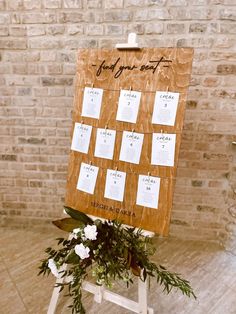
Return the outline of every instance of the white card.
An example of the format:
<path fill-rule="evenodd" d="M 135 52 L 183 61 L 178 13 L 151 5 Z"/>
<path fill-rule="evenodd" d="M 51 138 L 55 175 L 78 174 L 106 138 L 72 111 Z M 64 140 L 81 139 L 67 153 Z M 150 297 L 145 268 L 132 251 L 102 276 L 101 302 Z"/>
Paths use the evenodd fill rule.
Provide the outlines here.
<path fill-rule="evenodd" d="M 87 125 L 79 123 L 75 123 L 72 141 L 71 147 L 71 151 L 72 150 L 80 152 L 87 154 L 88 152 L 91 135 L 92 130 L 92 126 Z"/>
<path fill-rule="evenodd" d="M 81 165 L 80 172 L 77 184 L 77 189 L 84 192 L 91 194 L 94 194 L 94 191 L 96 183 L 98 172 L 99 168 L 98 167 L 83 163 L 81 163 Z"/>
<path fill-rule="evenodd" d="M 132 132 L 124 131 L 123 133 L 120 153 L 119 160 L 136 164 L 139 164 L 141 153 L 143 143 L 144 135 L 144 134 Z"/>
<path fill-rule="evenodd" d="M 139 107 L 141 95 L 141 92 L 134 91 L 128 90 L 121 90 L 119 99 L 118 108 L 116 119 L 116 120 L 128 122 L 132 123 L 136 123 Z"/>
<path fill-rule="evenodd" d="M 104 129 L 98 128 L 97 131 L 96 143 L 95 147 L 95 151 L 94 155 L 97 157 L 111 159 L 113 159 L 114 147 L 115 143 L 116 131 L 114 130 Z"/>
<path fill-rule="evenodd" d="M 151 208 L 153 208 L 157 209 L 158 207 L 159 196 L 160 186 L 160 178 L 152 176 L 139 175 L 137 196 L 136 203 L 138 205 L 139 205 Z"/>
<path fill-rule="evenodd" d="M 176 134 L 155 133 L 153 133 L 152 142 L 152 147 L 151 164 L 154 165 L 170 166 L 174 166 L 175 148 L 176 138 Z"/>
<path fill-rule="evenodd" d="M 101 105 L 102 103 L 103 89 L 85 87 L 84 92 L 82 110 L 82 114 L 80 115 L 87 117 L 98 119 L 99 119 L 100 115 Z"/>
<path fill-rule="evenodd" d="M 119 201 L 121 201 L 122 203 L 124 196 L 125 183 L 126 177 L 126 173 L 124 172 L 113 170 L 107 169 L 106 181 L 105 188 L 105 192 L 104 197 L 107 198 Z"/>
<path fill-rule="evenodd" d="M 152 119 L 152 123 L 155 124 L 174 126 L 175 124 L 176 115 L 179 98 L 179 93 L 167 92 L 161 92 L 157 91 L 155 97 L 154 109 Z"/>

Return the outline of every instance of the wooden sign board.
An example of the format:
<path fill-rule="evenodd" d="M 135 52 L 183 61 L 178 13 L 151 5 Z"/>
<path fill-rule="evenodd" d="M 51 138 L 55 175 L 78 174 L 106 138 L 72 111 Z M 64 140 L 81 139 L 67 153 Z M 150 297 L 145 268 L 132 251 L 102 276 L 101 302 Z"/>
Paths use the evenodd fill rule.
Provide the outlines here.
<path fill-rule="evenodd" d="M 193 48 L 144 48 L 139 50 L 79 49 L 78 55 L 74 103 L 72 136 L 75 122 L 87 124 L 93 126 L 88 154 L 77 152 L 71 150 L 69 162 L 66 197 L 66 205 L 90 215 L 110 219 L 117 219 L 126 224 L 164 235 L 168 234 L 173 196 L 185 109 L 186 94 L 190 78 L 193 54 Z M 174 126 L 152 124 L 152 116 L 156 91 L 179 92 L 179 98 L 176 117 Z M 151 165 L 152 134 L 161 132 L 176 134 L 175 158 L 174 167 Z M 158 208 L 156 209 L 136 205 L 138 175 L 149 175 L 160 177 L 160 188 Z M 116 120 L 116 116 L 120 91 L 120 89 L 130 89 L 141 92 L 141 100 L 137 120 L 135 124 Z M 144 138 L 141 156 L 139 165 L 118 160 L 119 156 L 123 131 L 133 131 L 144 134 Z M 126 173 L 125 193 L 123 202 L 108 199 L 104 197 L 105 184 L 107 169 L 117 169 Z M 116 140 L 113 160 L 94 157 L 97 128 L 106 128 L 116 130 Z M 99 119 L 81 117 L 84 87 L 103 88 L 102 106 Z M 94 194 L 89 194 L 76 189 L 81 163 L 82 162 L 99 167 L 98 175 Z"/>

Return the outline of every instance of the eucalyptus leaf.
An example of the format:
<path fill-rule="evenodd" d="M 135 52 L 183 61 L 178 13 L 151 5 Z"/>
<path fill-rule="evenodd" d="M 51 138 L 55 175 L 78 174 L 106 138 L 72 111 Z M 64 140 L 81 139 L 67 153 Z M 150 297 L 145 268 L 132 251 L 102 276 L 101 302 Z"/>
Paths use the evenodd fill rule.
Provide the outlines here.
<path fill-rule="evenodd" d="M 78 228 L 82 226 L 81 222 L 72 218 L 65 218 L 57 220 L 51 222 L 60 229 L 67 232 L 71 232 L 74 230 L 72 229 Z"/>
<path fill-rule="evenodd" d="M 93 220 L 90 218 L 85 214 L 79 211 L 67 206 L 64 206 L 64 208 L 67 214 L 72 218 L 79 221 L 84 224 L 93 224 Z"/>

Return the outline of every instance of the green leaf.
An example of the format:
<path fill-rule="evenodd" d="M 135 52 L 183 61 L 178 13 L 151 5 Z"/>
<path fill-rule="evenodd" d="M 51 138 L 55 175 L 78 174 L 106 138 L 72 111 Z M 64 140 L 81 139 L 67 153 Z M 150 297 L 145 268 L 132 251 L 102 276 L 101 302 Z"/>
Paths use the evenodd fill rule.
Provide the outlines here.
<path fill-rule="evenodd" d="M 60 245 L 64 240 L 64 238 L 56 238 L 57 242 L 58 240 L 58 245 Z"/>
<path fill-rule="evenodd" d="M 72 218 L 63 218 L 63 219 L 52 221 L 52 223 L 60 229 L 67 232 L 72 232 L 73 230 L 74 229 L 82 226 L 81 222 Z"/>
<path fill-rule="evenodd" d="M 64 208 L 67 214 L 72 218 L 79 221 L 84 224 L 93 224 L 93 220 L 90 218 L 85 214 L 77 210 L 70 208 L 72 207 L 64 206 Z"/>
<path fill-rule="evenodd" d="M 143 280 L 145 283 L 147 276 L 147 272 L 145 268 L 143 270 Z"/>
<path fill-rule="evenodd" d="M 65 262 L 68 264 L 74 264 L 79 263 L 80 259 L 78 255 L 75 255 L 77 254 L 73 251 L 66 257 Z"/>

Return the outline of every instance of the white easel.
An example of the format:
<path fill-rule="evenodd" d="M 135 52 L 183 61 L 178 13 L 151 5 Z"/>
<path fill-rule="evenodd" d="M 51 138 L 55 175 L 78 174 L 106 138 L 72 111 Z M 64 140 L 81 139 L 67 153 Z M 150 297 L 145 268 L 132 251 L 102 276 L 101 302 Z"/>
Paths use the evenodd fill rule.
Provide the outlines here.
<path fill-rule="evenodd" d="M 106 289 L 102 286 L 97 285 L 86 281 L 83 282 L 82 287 L 83 290 L 94 294 L 94 301 L 98 303 L 102 303 L 102 300 L 106 300 L 116 304 L 131 311 L 135 313 L 144 314 L 155 314 L 152 308 L 148 307 L 147 302 L 147 281 L 144 282 L 140 279 L 138 279 L 138 302 L 137 302 Z M 55 314 L 57 304 L 59 297 L 60 287 L 55 286 L 53 291 L 48 309 L 47 314 Z M 143 235 L 147 237 L 153 237 L 155 233 L 143 230 Z M 64 283 L 63 282 L 67 278 L 60 278 L 56 280 L 56 284 Z M 94 220 L 98 218 L 93 216 L 87 215 Z M 130 226 L 124 225 L 125 228 Z M 99 218 L 101 221 L 105 219 Z M 69 238 L 70 240 L 70 235 Z"/>
<path fill-rule="evenodd" d="M 91 283 L 85 280 L 82 285 L 82 289 L 93 294 L 94 294 L 94 301 L 98 303 L 102 303 L 102 300 L 106 300 L 116 304 L 131 311 L 135 313 L 144 314 L 155 314 L 152 308 L 148 307 L 147 302 L 147 281 L 143 282 L 142 280 L 138 279 L 138 303 L 132 300 L 110 291 L 101 286 Z M 117 44 L 116 47 L 118 49 L 141 49 L 136 41 L 137 34 L 131 32 L 128 36 L 128 42 L 126 43 Z M 57 303 L 59 298 L 60 287 L 54 287 L 47 314 L 54 314 L 56 310 Z M 147 237 L 153 237 L 155 232 L 144 231 L 143 235 Z M 61 278 L 56 280 L 56 284 L 63 283 L 64 279 L 65 278 Z M 89 217 L 95 220 L 98 217 L 90 216 Z"/>

